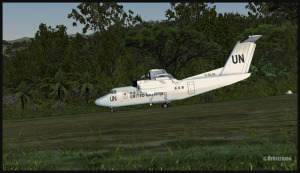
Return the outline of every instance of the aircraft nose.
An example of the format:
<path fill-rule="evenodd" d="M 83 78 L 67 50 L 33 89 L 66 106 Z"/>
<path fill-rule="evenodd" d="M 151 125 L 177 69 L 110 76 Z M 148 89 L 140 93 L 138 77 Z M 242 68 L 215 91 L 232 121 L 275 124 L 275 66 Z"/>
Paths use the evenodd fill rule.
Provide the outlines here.
<path fill-rule="evenodd" d="M 99 98 L 95 100 L 95 104 L 99 106 L 102 106 L 103 103 L 102 104 L 101 101 L 104 102 L 102 100 L 102 98 Z"/>
<path fill-rule="evenodd" d="M 109 106 L 107 102 L 107 95 L 103 96 L 95 100 L 95 104 L 99 106 Z"/>

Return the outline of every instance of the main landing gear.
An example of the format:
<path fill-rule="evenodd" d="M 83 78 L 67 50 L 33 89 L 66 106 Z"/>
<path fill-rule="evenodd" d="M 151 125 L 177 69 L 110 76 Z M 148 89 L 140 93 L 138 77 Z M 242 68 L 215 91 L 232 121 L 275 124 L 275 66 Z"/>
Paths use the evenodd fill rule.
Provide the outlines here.
<path fill-rule="evenodd" d="M 114 108 L 110 108 L 110 111 L 111 113 L 116 111 L 115 110 Z"/>
<path fill-rule="evenodd" d="M 162 106 L 163 109 L 165 109 L 171 106 L 170 103 L 164 103 Z"/>

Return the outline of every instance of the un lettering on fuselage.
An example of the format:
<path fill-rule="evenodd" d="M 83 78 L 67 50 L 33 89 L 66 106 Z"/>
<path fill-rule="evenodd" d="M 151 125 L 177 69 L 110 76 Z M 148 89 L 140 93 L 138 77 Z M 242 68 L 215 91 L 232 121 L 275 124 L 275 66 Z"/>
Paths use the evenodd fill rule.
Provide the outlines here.
<path fill-rule="evenodd" d="M 115 96 L 111 96 L 110 99 L 111 103 L 113 101 L 117 101 L 117 97 Z"/>

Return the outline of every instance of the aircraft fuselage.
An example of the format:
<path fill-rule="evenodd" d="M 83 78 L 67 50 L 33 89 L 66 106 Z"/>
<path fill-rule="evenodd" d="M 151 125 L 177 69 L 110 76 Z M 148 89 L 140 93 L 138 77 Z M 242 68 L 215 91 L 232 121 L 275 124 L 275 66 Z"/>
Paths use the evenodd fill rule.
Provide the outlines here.
<path fill-rule="evenodd" d="M 179 100 L 194 96 L 200 94 L 232 84 L 238 82 L 247 78 L 250 76 L 250 73 L 244 73 L 246 74 L 241 74 L 222 76 L 215 76 L 199 78 L 178 80 L 178 82 L 174 83 L 173 89 L 169 91 L 161 92 L 158 91 L 153 94 L 148 94 L 140 92 L 137 87 L 130 86 L 115 88 L 114 87 L 113 92 L 115 89 L 115 93 L 111 93 L 104 96 L 96 100 L 95 102 L 97 105 L 109 107 L 116 107 L 133 105 L 142 104 L 163 103 L 163 102 L 167 103 L 172 101 Z"/>

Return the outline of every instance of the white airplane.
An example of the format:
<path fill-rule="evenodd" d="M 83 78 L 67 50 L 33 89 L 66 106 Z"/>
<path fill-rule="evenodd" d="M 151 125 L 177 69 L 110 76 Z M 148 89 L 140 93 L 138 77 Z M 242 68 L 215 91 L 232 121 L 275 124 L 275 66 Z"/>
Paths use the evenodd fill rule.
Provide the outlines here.
<path fill-rule="evenodd" d="M 149 79 L 145 79 L 145 75 L 140 78 L 142 80 L 134 81 L 132 86 L 121 87 L 112 89 L 110 93 L 95 100 L 95 104 L 101 106 L 110 107 L 110 112 L 115 112 L 114 107 L 118 107 L 141 104 L 163 103 L 161 107 L 166 108 L 170 107 L 170 102 L 172 101 L 184 99 L 232 84 L 243 80 L 249 77 L 252 73 L 248 73 L 256 45 L 255 42 L 263 35 L 252 35 L 245 39 L 237 42 L 224 67 L 190 77 L 180 80 L 175 79 L 172 75 L 167 73 L 164 69 L 151 69 L 148 75 Z"/>

